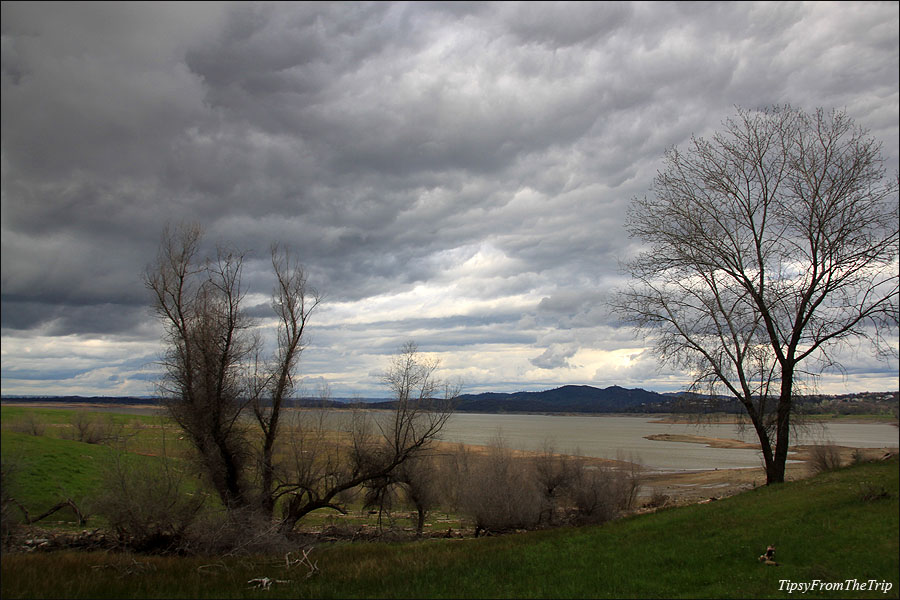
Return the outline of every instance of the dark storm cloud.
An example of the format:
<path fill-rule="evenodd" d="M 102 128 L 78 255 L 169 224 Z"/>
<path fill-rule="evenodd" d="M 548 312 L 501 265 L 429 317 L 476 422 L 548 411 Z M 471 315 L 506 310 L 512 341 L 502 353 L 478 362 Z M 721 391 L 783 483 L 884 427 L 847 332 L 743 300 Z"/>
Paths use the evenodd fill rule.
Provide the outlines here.
<path fill-rule="evenodd" d="M 375 354 L 395 349 L 399 339 L 418 332 L 436 349 L 495 343 L 498 348 L 529 348 L 519 365 L 476 376 L 507 381 L 533 366 L 543 373 L 579 365 L 579 350 L 627 347 L 626 337 L 603 308 L 604 292 L 619 281 L 618 260 L 631 247 L 621 223 L 630 198 L 646 193 L 664 149 L 715 130 L 737 105 L 754 107 L 777 103 L 844 108 L 884 143 L 889 167 L 897 166 L 898 39 L 897 4 L 613 3 L 2 3 L 2 269 L 4 373 L 28 336 L 153 337 L 140 272 L 153 258 L 165 222 L 197 221 L 205 227 L 208 254 L 219 241 L 249 250 L 245 278 L 253 293 L 251 313 L 262 320 L 269 316 L 269 245 L 276 240 L 294 248 L 308 268 L 310 280 L 337 309 L 325 312 L 309 363 L 327 365 L 325 342 L 349 344 L 347 365 L 372 370 L 361 356 L 363 343 Z"/>
<path fill-rule="evenodd" d="M 156 334 L 155 330 L 147 327 L 148 308 L 143 304 L 135 306 L 109 303 L 101 303 L 85 305 L 69 305 L 58 302 L 52 303 L 42 303 L 29 300 L 19 301 L 5 296 L 3 303 L 2 329 L 16 330 L 22 332 L 39 331 L 41 335 L 56 336 L 72 335 L 87 332 L 97 335 L 117 334 L 123 336 L 144 336 L 148 334 Z"/>

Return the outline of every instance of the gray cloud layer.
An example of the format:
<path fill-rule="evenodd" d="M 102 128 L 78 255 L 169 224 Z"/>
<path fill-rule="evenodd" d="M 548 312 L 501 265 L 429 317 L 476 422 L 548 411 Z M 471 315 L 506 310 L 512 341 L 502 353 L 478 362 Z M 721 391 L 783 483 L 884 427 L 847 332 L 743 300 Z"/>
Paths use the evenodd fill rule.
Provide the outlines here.
<path fill-rule="evenodd" d="M 258 293 L 268 293 L 265 250 L 276 239 L 296 248 L 326 299 L 303 373 L 335 382 L 338 392 L 366 391 L 385 354 L 412 336 L 479 389 L 512 384 L 526 389 L 558 383 L 615 383 L 672 388 L 676 374 L 651 374 L 652 359 L 603 310 L 603 292 L 619 281 L 618 259 L 630 249 L 621 221 L 629 199 L 646 191 L 665 148 L 711 132 L 739 105 L 751 108 L 778 103 L 844 108 L 883 143 L 890 168 L 898 165 L 898 5 L 894 3 L 223 3 L 2 3 L 2 261 L 3 393 L 37 390 L 44 371 L 46 388 L 136 393 L 145 389 L 146 368 L 110 361 L 126 347 L 146 364 L 157 350 L 140 271 L 151 260 L 165 222 L 202 222 L 211 244 L 219 240 L 256 251 L 246 275 Z M 65 348 L 84 363 L 65 371 L 54 354 L 38 355 L 50 346 Z M 865 371 L 874 381 L 897 368 L 891 364 Z M 617 352 L 635 357 L 614 368 L 608 359 Z M 27 387 L 13 374 L 28 373 Z"/>

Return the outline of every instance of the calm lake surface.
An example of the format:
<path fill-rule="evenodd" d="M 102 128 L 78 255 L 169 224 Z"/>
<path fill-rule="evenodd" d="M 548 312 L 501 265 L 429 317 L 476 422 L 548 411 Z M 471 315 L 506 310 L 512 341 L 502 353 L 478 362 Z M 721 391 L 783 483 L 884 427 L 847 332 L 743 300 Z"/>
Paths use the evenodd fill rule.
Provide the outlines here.
<path fill-rule="evenodd" d="M 655 434 L 681 434 L 755 441 L 755 434 L 750 427 L 742 432 L 738 426 L 731 424 L 696 425 L 652 423 L 661 416 L 564 416 L 456 413 L 441 432 L 443 441 L 477 445 L 488 445 L 500 434 L 508 447 L 521 450 L 540 450 L 546 441 L 551 442 L 557 451 L 595 457 L 638 461 L 649 469 L 665 471 L 724 468 L 757 467 L 762 465 L 761 454 L 755 450 L 710 448 L 702 444 L 646 440 L 644 436 Z M 883 423 L 863 424 L 837 423 L 824 425 L 815 425 L 794 435 L 793 443 L 822 443 L 828 440 L 839 445 L 854 447 L 900 447 L 900 431 L 892 425 Z"/>

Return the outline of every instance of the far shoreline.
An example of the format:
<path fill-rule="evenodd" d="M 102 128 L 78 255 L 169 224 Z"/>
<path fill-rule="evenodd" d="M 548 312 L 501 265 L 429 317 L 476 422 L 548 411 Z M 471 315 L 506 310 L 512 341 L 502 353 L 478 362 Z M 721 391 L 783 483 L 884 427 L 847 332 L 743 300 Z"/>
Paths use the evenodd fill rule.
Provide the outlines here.
<path fill-rule="evenodd" d="M 632 413 L 618 412 L 589 412 L 509 411 L 487 412 L 466 410 L 454 412 L 460 414 L 556 416 L 565 417 L 624 417 L 652 419 L 651 423 L 668 424 L 732 424 L 749 423 L 745 417 L 731 413 L 706 413 L 700 414 L 661 412 Z M 87 398 L 83 401 L 67 400 L 10 398 L 12 399 L 0 399 L 0 405 L 53 409 L 66 409 L 89 408 L 109 412 L 148 414 L 164 408 L 160 403 L 131 403 L 97 402 Z M 845 415 L 833 413 L 802 415 L 802 419 L 813 421 L 838 422 L 850 424 L 897 423 L 897 419 L 890 415 L 876 414 Z M 376 411 L 391 410 L 380 408 L 347 405 L 327 407 L 328 410 L 351 410 L 355 408 Z M 288 407 L 292 410 L 320 410 L 315 407 Z"/>

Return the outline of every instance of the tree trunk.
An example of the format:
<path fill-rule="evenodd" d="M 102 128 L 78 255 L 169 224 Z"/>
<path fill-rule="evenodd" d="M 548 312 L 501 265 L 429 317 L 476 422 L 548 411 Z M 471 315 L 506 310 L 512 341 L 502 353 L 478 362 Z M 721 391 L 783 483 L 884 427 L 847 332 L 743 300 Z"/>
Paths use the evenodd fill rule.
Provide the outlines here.
<path fill-rule="evenodd" d="M 417 510 L 418 516 L 416 533 L 419 538 L 423 535 L 424 526 L 425 522 L 426 512 L 424 508 L 421 504 L 417 504 Z"/>
<path fill-rule="evenodd" d="M 753 419 L 753 424 L 757 434 L 758 439 L 760 440 L 761 450 L 763 456 L 765 469 L 767 477 L 767 484 L 772 483 L 770 479 L 770 474 L 774 473 L 775 469 L 775 460 L 772 449 L 771 442 L 766 431 L 763 423 L 758 419 Z"/>
<path fill-rule="evenodd" d="M 767 467 L 767 485 L 784 482 L 787 456 L 789 448 L 790 432 L 790 419 L 792 407 L 793 367 L 783 367 L 781 391 L 778 402 L 776 419 L 776 440 L 775 451 L 771 468 Z"/>

